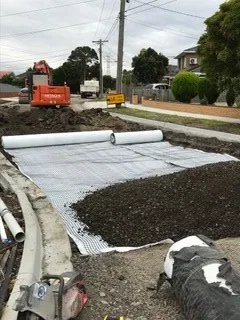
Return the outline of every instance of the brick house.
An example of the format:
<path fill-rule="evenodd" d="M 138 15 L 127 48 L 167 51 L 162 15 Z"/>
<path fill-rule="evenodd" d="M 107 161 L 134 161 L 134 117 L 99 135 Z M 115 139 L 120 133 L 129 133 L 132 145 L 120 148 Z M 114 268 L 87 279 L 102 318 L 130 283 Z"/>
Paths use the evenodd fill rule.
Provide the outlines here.
<path fill-rule="evenodd" d="M 192 71 L 199 68 L 201 64 L 201 61 L 199 56 L 197 53 L 197 46 L 191 48 L 189 48 L 185 50 L 177 56 L 174 58 L 178 60 L 178 67 L 179 71 Z"/>

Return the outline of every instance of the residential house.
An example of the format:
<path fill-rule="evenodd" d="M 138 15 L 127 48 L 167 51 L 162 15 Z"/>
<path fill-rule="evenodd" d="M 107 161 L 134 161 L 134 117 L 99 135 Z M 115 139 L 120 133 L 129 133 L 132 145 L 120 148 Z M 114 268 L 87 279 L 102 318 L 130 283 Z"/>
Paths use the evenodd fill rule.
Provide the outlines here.
<path fill-rule="evenodd" d="M 167 74 L 163 77 L 163 82 L 167 83 L 167 84 L 171 85 L 172 81 L 178 72 L 179 70 L 178 71 L 178 66 L 176 65 L 171 65 L 171 64 L 167 66 L 167 70 L 168 70 Z"/>
<path fill-rule="evenodd" d="M 178 59 L 178 65 L 179 71 L 190 71 L 194 69 L 199 67 L 201 64 L 200 58 L 197 52 L 197 46 L 191 48 L 189 48 L 185 50 L 174 58 L 177 59 Z"/>
<path fill-rule="evenodd" d="M 0 71 L 0 79 L 1 79 L 5 76 L 7 76 L 11 74 L 13 72 L 5 71 Z"/>

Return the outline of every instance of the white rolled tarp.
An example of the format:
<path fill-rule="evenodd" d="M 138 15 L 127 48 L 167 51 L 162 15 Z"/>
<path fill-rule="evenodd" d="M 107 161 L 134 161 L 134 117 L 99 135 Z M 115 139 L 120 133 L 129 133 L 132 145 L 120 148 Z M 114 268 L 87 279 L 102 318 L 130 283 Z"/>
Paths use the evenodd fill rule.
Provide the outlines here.
<path fill-rule="evenodd" d="M 110 140 L 112 144 L 117 145 L 132 144 L 136 144 L 154 142 L 159 142 L 163 140 L 163 134 L 161 130 L 149 130 L 147 131 L 140 131 L 130 132 L 112 133 L 110 137 Z"/>
<path fill-rule="evenodd" d="M 2 146 L 6 149 L 17 149 L 22 148 L 41 147 L 48 146 L 78 144 L 85 143 L 89 143 L 109 141 L 110 135 L 114 132 L 111 130 L 102 130 L 100 131 L 94 131 L 74 132 L 60 133 L 38 134 L 25 135 L 5 136 L 2 137 Z"/>

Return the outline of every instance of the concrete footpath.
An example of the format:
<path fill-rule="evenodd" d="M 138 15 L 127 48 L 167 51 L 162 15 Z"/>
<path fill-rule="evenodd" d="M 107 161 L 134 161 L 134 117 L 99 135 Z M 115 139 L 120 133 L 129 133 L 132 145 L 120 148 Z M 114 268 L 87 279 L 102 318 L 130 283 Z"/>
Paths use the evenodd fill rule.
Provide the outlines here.
<path fill-rule="evenodd" d="M 121 114 L 117 113 L 111 112 L 111 116 L 115 116 L 125 120 L 138 123 L 144 125 L 162 129 L 163 130 L 173 131 L 183 133 L 188 135 L 189 136 L 193 136 L 207 138 L 216 138 L 219 140 L 234 143 L 240 143 L 240 135 L 233 134 L 210 130 L 191 127 L 184 126 L 166 122 L 162 122 L 153 120 L 145 119 Z"/>
<path fill-rule="evenodd" d="M 225 117 L 214 116 L 201 114 L 197 114 L 184 112 L 174 111 L 156 108 L 150 107 L 146 107 L 140 104 L 136 105 L 131 104 L 127 102 L 126 101 L 125 106 L 130 109 L 134 109 L 142 111 L 152 112 L 162 114 L 177 116 L 181 117 L 185 117 L 201 119 L 218 121 L 230 123 L 236 123 L 240 124 L 240 119 Z M 106 102 L 107 101 L 84 101 L 81 105 L 81 110 L 88 109 L 94 108 L 98 108 L 107 109 L 108 108 Z M 75 108 L 74 107 L 74 103 L 73 105 L 73 109 L 77 109 Z M 76 110 L 76 111 L 80 111 L 80 110 Z M 114 106 L 109 106 L 112 107 Z"/>

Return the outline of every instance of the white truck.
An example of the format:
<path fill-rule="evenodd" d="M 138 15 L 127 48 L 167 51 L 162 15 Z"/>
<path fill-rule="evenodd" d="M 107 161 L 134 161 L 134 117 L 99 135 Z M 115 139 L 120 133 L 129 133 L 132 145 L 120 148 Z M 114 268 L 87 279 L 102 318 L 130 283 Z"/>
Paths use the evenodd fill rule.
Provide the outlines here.
<path fill-rule="evenodd" d="M 95 96 L 99 97 L 99 81 L 95 80 L 85 80 L 83 85 L 80 85 L 80 90 L 81 98 L 86 98 L 94 96 L 92 95 L 97 95 Z"/>

